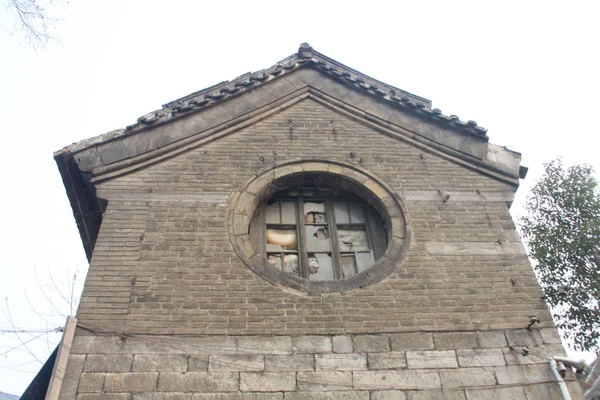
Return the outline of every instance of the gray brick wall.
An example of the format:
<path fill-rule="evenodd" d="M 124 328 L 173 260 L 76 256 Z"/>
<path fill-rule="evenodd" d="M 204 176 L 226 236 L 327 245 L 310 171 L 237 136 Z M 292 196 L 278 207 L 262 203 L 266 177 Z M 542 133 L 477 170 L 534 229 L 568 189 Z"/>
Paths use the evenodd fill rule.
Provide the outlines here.
<path fill-rule="evenodd" d="M 514 190 L 509 184 L 392 137 L 388 137 L 311 100 L 305 100 L 255 124 L 164 161 L 97 184 L 98 195 L 109 200 L 95 248 L 78 314 L 82 328 L 77 331 L 61 398 L 82 400 L 251 399 L 472 399 L 485 398 L 544 399 L 555 390 L 544 356 L 563 352 L 507 207 Z M 295 294 L 266 282 L 247 268 L 233 251 L 225 222 L 231 194 L 261 170 L 274 163 L 298 157 L 342 160 L 365 168 L 395 190 L 403 201 L 412 235 L 406 260 L 384 281 L 355 291 L 308 296 Z M 542 321 L 533 332 L 523 330 L 532 314 Z M 531 352 L 526 359 L 517 351 L 527 345 Z M 438 192 L 450 194 L 445 203 Z"/>

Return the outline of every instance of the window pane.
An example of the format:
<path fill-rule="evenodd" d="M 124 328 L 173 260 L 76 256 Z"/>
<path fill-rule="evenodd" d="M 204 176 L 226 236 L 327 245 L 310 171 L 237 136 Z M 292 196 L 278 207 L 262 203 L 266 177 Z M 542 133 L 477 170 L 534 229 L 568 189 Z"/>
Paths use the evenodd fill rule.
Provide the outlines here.
<path fill-rule="evenodd" d="M 341 224 L 345 223 L 346 224 L 350 223 L 350 220 L 348 214 L 348 207 L 346 202 L 333 202 L 333 205 L 336 223 Z"/>
<path fill-rule="evenodd" d="M 352 227 L 353 226 L 347 227 L 338 227 L 338 239 L 340 251 L 368 251 L 369 249 L 367 235 L 364 226 Z"/>
<path fill-rule="evenodd" d="M 342 254 L 341 257 L 341 264 L 342 273 L 344 278 L 348 278 L 357 274 L 357 268 L 355 259 L 354 254 Z"/>
<path fill-rule="evenodd" d="M 285 254 L 283 260 L 283 271 L 292 274 L 296 275 L 300 275 L 298 259 L 298 255 L 294 254 Z"/>
<path fill-rule="evenodd" d="M 327 222 L 326 214 L 325 209 L 325 204 L 321 202 L 322 203 L 312 202 L 305 202 L 304 204 L 305 224 L 326 224 Z"/>
<path fill-rule="evenodd" d="M 281 202 L 281 213 L 282 221 L 280 221 L 284 224 L 291 224 L 295 225 L 296 223 L 296 203 L 287 201 L 288 202 Z"/>
<path fill-rule="evenodd" d="M 366 221 L 363 208 L 358 204 L 356 203 L 351 203 L 349 204 L 351 224 L 361 223 L 365 223 Z"/>
<path fill-rule="evenodd" d="M 306 235 L 306 244 L 308 252 L 321 252 L 319 251 L 326 252 L 331 251 L 330 238 L 329 231 L 327 226 L 305 225 Z"/>
<path fill-rule="evenodd" d="M 331 280 L 335 279 L 334 276 L 332 258 L 330 254 L 322 253 L 308 253 L 309 271 L 309 280 Z"/>
<path fill-rule="evenodd" d="M 273 224 L 277 224 L 281 223 L 280 218 L 280 210 L 279 205 L 280 203 L 278 201 L 271 204 L 266 207 L 266 223 L 268 224 L 272 223 Z"/>
<path fill-rule="evenodd" d="M 267 257 L 268 260 L 271 265 L 280 270 L 282 267 L 282 259 L 281 254 L 269 254 Z"/>
<path fill-rule="evenodd" d="M 375 261 L 371 252 L 359 252 L 361 253 L 356 253 L 356 259 L 358 268 L 358 272 L 361 272 L 367 269 L 372 266 L 375 262 Z"/>
<path fill-rule="evenodd" d="M 279 229 L 271 229 L 270 227 L 267 231 L 267 252 L 275 251 L 290 250 L 297 250 L 297 243 L 296 232 L 295 228 Z"/>

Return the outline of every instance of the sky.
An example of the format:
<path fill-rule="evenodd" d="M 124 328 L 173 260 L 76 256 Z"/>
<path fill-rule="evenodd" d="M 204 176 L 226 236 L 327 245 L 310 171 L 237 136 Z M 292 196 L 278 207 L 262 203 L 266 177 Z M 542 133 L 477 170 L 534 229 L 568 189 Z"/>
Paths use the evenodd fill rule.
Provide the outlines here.
<path fill-rule="evenodd" d="M 78 295 L 88 266 L 67 198 L 52 153 L 72 143 L 129 125 L 142 115 L 174 99 L 247 72 L 263 69 L 294 53 L 303 41 L 318 51 L 372 77 L 434 101 L 432 106 L 487 127 L 490 142 L 521 152 L 529 172 L 518 191 L 512 211 L 517 218 L 529 189 L 542 173 L 543 164 L 561 155 L 566 164 L 589 163 L 600 173 L 598 113 L 600 85 L 599 24 L 600 3 L 596 1 L 394 1 L 387 2 L 319 1 L 285 2 L 263 1 L 155 1 L 149 0 L 53 1 L 46 10 L 60 20 L 52 32 L 59 40 L 36 52 L 14 27 L 14 15 L 0 2 L 0 130 L 5 152 L 0 159 L 0 177 L 4 194 L 0 199 L 0 297 L 0 331 L 19 327 L 31 331 L 18 336 L 26 344 L 4 354 L 20 343 L 14 334 L 0 332 L 0 391 L 21 395 L 61 336 L 52 331 L 64 324 L 73 292 Z M 78 284 L 70 283 L 77 270 Z"/>

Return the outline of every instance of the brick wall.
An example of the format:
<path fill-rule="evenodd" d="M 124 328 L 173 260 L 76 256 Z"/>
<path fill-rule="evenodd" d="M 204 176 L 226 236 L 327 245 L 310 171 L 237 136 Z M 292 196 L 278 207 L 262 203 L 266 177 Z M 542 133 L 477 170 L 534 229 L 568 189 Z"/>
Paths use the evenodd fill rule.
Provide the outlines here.
<path fill-rule="evenodd" d="M 96 244 L 78 314 L 80 325 L 91 330 L 78 329 L 62 394 L 65 399 L 236 399 L 482 399 L 486 398 L 535 399 L 553 398 L 557 390 L 543 356 L 524 358 L 508 347 L 528 346 L 547 356 L 563 352 L 508 209 L 515 187 L 433 153 L 377 132 L 308 98 L 253 125 L 175 157 L 96 185 L 99 195 L 109 201 Z M 231 195 L 265 167 L 296 157 L 342 160 L 363 167 L 395 190 L 403 200 L 412 234 L 407 257 L 391 276 L 377 284 L 349 292 L 302 296 L 270 284 L 246 268 L 233 250 L 225 222 Z M 533 332 L 523 330 L 533 314 L 542 321 Z"/>

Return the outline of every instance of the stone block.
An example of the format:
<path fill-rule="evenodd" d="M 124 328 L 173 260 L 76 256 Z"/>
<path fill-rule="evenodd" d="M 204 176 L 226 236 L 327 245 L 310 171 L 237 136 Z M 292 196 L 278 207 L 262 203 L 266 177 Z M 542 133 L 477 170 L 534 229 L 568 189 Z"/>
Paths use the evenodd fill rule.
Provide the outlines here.
<path fill-rule="evenodd" d="M 402 391 L 398 390 L 381 390 L 377 391 L 372 391 L 370 400 L 406 400 L 407 398 L 406 394 Z"/>
<path fill-rule="evenodd" d="M 501 349 L 457 349 L 458 362 L 460 367 L 475 367 L 498 366 L 505 366 L 506 364 L 503 353 Z"/>
<path fill-rule="evenodd" d="M 404 352 L 393 352 L 381 353 L 371 353 L 367 355 L 368 367 L 369 371 L 370 370 L 397 369 L 406 368 L 407 364 L 405 354 Z"/>
<path fill-rule="evenodd" d="M 409 391 L 407 394 L 408 400 L 465 400 L 464 390 L 460 389 L 450 389 L 446 390 L 443 389 L 439 390 L 423 390 Z"/>
<path fill-rule="evenodd" d="M 236 341 L 234 337 L 216 336 L 206 337 L 180 338 L 165 336 L 157 336 L 153 341 L 141 340 L 135 338 L 126 340 L 124 346 L 124 352 L 131 354 L 222 354 L 234 354 L 237 352 L 236 347 Z"/>
<path fill-rule="evenodd" d="M 216 373 L 208 372 L 188 372 L 186 373 L 172 372 L 161 373 L 157 391 L 164 392 L 234 392 L 238 391 L 239 385 L 239 373 L 220 372 Z"/>
<path fill-rule="evenodd" d="M 265 355 L 265 371 L 314 371 L 314 355 Z"/>
<path fill-rule="evenodd" d="M 157 390 L 158 373 L 152 372 L 133 372 L 129 373 L 111 373 L 107 374 L 105 379 L 104 390 L 108 392 L 153 392 Z"/>
<path fill-rule="evenodd" d="M 527 400 L 535 400 L 558 399 L 562 399 L 561 391 L 557 383 L 542 383 L 535 385 L 528 385 L 523 387 Z M 569 392 L 570 396 L 574 399 L 579 397 L 574 397 L 574 393 Z"/>
<path fill-rule="evenodd" d="M 564 349 L 561 344 L 557 344 L 553 345 L 548 345 L 536 347 L 528 347 L 528 354 L 523 356 L 523 348 L 516 348 L 512 349 L 508 348 L 503 349 L 505 361 L 507 365 L 516 365 L 539 364 L 548 364 L 548 356 L 564 356 Z"/>
<path fill-rule="evenodd" d="M 129 372 L 131 369 L 133 359 L 133 355 L 105 355 L 91 354 L 87 356 L 83 371 L 92 372 Z"/>
<path fill-rule="evenodd" d="M 363 353 L 386 352 L 390 351 L 390 346 L 389 337 L 385 335 L 359 335 L 354 337 L 353 341 L 354 347 L 355 352 Z"/>
<path fill-rule="evenodd" d="M 211 371 L 263 371 L 265 366 L 264 360 L 264 356 L 260 355 L 253 355 L 242 354 L 238 355 L 216 355 L 210 356 L 208 370 Z"/>
<path fill-rule="evenodd" d="M 442 386 L 445 388 L 457 388 L 469 386 L 471 387 L 476 386 L 488 386 L 496 384 L 496 380 L 492 372 L 481 368 L 460 368 L 462 369 L 450 370 L 444 370 L 440 371 L 442 382 Z"/>
<path fill-rule="evenodd" d="M 78 393 L 86 393 L 101 392 L 103 388 L 106 373 L 87 373 L 83 372 L 79 380 Z"/>
<path fill-rule="evenodd" d="M 296 376 L 294 372 L 242 372 L 240 375 L 240 390 L 244 392 L 267 392 L 290 391 L 296 391 Z"/>
<path fill-rule="evenodd" d="M 70 354 L 65 371 L 65 373 L 60 393 L 60 399 L 69 400 L 75 400 L 80 377 L 85 361 L 86 356 L 82 354 Z"/>
<path fill-rule="evenodd" d="M 506 331 L 506 336 L 508 340 L 508 344 L 511 346 L 540 346 L 543 344 L 542 337 L 539 331 L 535 330 L 530 331 L 526 329 L 520 330 L 510 330 Z"/>
<path fill-rule="evenodd" d="M 534 398 L 530 398 L 526 396 L 522 387 L 507 387 L 505 388 L 474 389 L 467 389 L 466 392 L 467 400 L 487 400 L 491 399 L 498 400 L 534 400 Z M 543 399 L 554 399 L 555 397 L 549 397 Z M 558 399 L 561 397 L 556 397 Z M 538 400 L 542 400 L 541 398 Z"/>
<path fill-rule="evenodd" d="M 355 389 L 371 390 L 374 388 L 386 389 L 426 389 L 441 388 L 441 383 L 438 371 L 430 371 L 402 370 L 394 371 L 390 370 L 388 371 L 357 371 L 353 373 L 354 377 Z"/>
<path fill-rule="evenodd" d="M 451 368 L 458 368 L 456 353 L 450 349 L 445 351 L 406 351 L 406 360 L 409 369 L 428 369 Z"/>
<path fill-rule="evenodd" d="M 227 121 L 231 120 L 231 116 L 219 105 L 216 105 L 203 110 L 200 114 L 203 120 L 212 128 L 222 124 Z"/>
<path fill-rule="evenodd" d="M 90 393 L 88 394 L 81 394 L 77 396 L 77 400 L 130 400 L 130 393 Z"/>
<path fill-rule="evenodd" d="M 353 390 L 352 372 L 297 372 L 297 391 L 304 391 L 323 392 L 327 391 L 342 391 Z"/>
<path fill-rule="evenodd" d="M 315 367 L 317 371 L 342 371 L 365 370 L 367 369 L 367 362 L 365 354 L 348 353 L 346 354 L 319 354 L 315 355 Z"/>
<path fill-rule="evenodd" d="M 184 355 L 136 355 L 133 360 L 132 372 L 151 372 L 155 371 L 159 372 L 163 372 L 186 371 L 188 363 L 188 356 Z"/>
<path fill-rule="evenodd" d="M 562 342 L 559 334 L 556 328 L 545 328 L 539 330 L 540 335 L 544 344 L 562 344 Z"/>
<path fill-rule="evenodd" d="M 292 338 L 293 353 L 330 353 L 332 350 L 332 342 L 330 336 L 298 336 Z"/>
<path fill-rule="evenodd" d="M 123 143 L 121 139 L 118 139 L 111 142 L 105 143 L 96 147 L 99 155 L 102 160 L 104 165 L 106 165 L 128 158 L 129 154 Z"/>
<path fill-rule="evenodd" d="M 518 384 L 538 382 L 553 381 L 555 380 L 554 376 L 550 368 L 547 364 L 535 364 L 533 365 L 524 365 L 500 367 L 496 368 L 496 373 L 498 384 Z"/>
<path fill-rule="evenodd" d="M 353 352 L 353 348 L 352 339 L 350 336 L 332 336 L 332 342 L 333 352 L 338 353 L 349 353 Z"/>
<path fill-rule="evenodd" d="M 192 393 L 182 393 L 172 392 L 168 393 L 162 392 L 154 392 L 150 393 L 133 393 L 132 400 L 191 400 L 192 396 Z"/>
<path fill-rule="evenodd" d="M 209 355 L 193 355 L 189 356 L 188 365 L 187 371 L 192 372 L 203 372 L 208 371 Z"/>
<path fill-rule="evenodd" d="M 477 338 L 478 344 L 480 348 L 502 348 L 507 346 L 507 341 L 505 336 L 504 331 L 483 331 L 477 333 Z"/>
<path fill-rule="evenodd" d="M 431 333 L 421 332 L 412 332 L 410 333 L 402 333 L 394 334 L 390 335 L 391 341 L 391 346 L 393 351 L 416 350 L 427 350 L 434 349 L 433 337 Z"/>
<path fill-rule="evenodd" d="M 332 391 L 328 392 L 285 392 L 285 400 L 369 400 L 369 391 L 359 391 L 355 392 L 345 391 Z"/>
<path fill-rule="evenodd" d="M 246 354 L 288 354 L 292 353 L 292 339 L 288 336 L 275 336 L 271 337 L 266 336 L 262 337 L 239 337 L 237 340 L 237 348 L 239 353 Z"/>
<path fill-rule="evenodd" d="M 476 334 L 469 332 L 451 332 L 447 333 L 437 333 L 433 335 L 435 347 L 436 350 L 459 349 L 477 348 L 477 343 Z"/>
<path fill-rule="evenodd" d="M 191 400 L 283 400 L 284 393 L 194 393 Z"/>
<path fill-rule="evenodd" d="M 123 345 L 124 342 L 117 336 L 79 336 L 75 335 L 71 347 L 71 354 L 115 354 L 122 353 Z"/>

